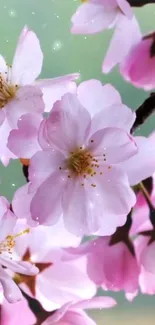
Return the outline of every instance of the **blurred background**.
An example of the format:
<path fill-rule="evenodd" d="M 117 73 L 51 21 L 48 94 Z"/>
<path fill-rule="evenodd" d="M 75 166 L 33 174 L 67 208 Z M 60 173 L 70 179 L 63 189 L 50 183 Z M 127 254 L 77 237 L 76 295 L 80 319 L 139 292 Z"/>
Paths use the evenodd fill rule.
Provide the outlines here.
<path fill-rule="evenodd" d="M 104 83 L 112 83 L 119 91 L 125 104 L 134 109 L 138 107 L 148 95 L 146 92 L 136 89 L 124 81 L 123 81 L 116 67 L 111 74 L 105 76 L 101 72 L 101 63 L 112 35 L 112 31 L 106 31 L 100 34 L 92 36 L 73 36 L 70 32 L 70 20 L 72 15 L 80 3 L 80 0 L 4 0 L 0 0 L 0 53 L 6 57 L 7 62 L 11 64 L 18 37 L 25 24 L 36 32 L 40 40 L 45 57 L 44 64 L 41 76 L 43 78 L 54 77 L 74 72 L 81 72 L 81 80 L 86 80 L 92 78 L 100 79 Z M 91 313 L 98 324 L 115 325 L 119 324 L 152 325 L 155 323 L 155 297 L 143 296 L 139 295 L 132 303 L 125 301 L 123 293 L 115 295 L 119 305 L 113 309 L 100 311 Z M 0 188 L 0 195 L 6 195 L 10 200 L 15 190 L 25 182 L 21 169 L 21 165 L 17 162 L 11 162 L 8 168 L 0 166 L 0 177 L 1 181 Z M 143 32 L 148 32 L 155 28 L 155 5 L 149 5 L 135 11 L 136 15 L 140 23 Z M 147 135 L 155 128 L 155 116 L 150 118 L 138 132 Z"/>

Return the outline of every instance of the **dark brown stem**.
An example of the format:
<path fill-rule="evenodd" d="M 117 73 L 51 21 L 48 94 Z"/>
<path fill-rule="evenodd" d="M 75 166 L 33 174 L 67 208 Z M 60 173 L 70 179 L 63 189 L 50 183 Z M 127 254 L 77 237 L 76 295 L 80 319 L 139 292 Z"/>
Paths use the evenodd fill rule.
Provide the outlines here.
<path fill-rule="evenodd" d="M 151 114 L 155 112 L 155 93 L 151 93 L 149 98 L 147 98 L 144 102 L 136 111 L 136 119 L 132 128 L 131 132 L 133 133 L 136 129 L 140 127 Z"/>
<path fill-rule="evenodd" d="M 135 7 L 139 7 L 143 6 L 147 4 L 155 4 L 155 0 L 127 0 L 130 5 Z"/>

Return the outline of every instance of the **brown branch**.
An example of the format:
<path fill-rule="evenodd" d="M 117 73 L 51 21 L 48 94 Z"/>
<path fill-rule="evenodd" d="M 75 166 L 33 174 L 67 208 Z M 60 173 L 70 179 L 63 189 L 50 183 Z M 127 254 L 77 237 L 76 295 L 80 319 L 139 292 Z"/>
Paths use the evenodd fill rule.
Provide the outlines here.
<path fill-rule="evenodd" d="M 147 98 L 144 102 L 136 111 L 136 119 L 133 126 L 131 131 L 132 133 L 138 128 L 146 121 L 149 116 L 155 112 L 155 92 L 151 93 L 149 98 Z"/>
<path fill-rule="evenodd" d="M 135 7 L 139 7 L 143 6 L 147 4 L 155 4 L 155 0 L 127 0 L 130 5 Z"/>

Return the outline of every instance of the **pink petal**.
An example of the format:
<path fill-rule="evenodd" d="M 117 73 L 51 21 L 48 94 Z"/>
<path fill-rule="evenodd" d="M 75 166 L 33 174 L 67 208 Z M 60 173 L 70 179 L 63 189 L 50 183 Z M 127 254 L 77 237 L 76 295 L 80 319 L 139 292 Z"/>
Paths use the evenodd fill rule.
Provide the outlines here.
<path fill-rule="evenodd" d="M 17 219 L 15 215 L 8 209 L 8 211 L 6 211 L 3 215 L 2 217 L 1 215 L 0 226 L 0 230 L 1 228 L 0 235 L 0 241 L 4 240 L 8 235 L 12 234 L 13 229 L 15 225 Z"/>
<path fill-rule="evenodd" d="M 127 18 L 123 15 L 122 14 L 118 22 L 112 39 L 108 50 L 103 62 L 102 68 L 102 72 L 105 73 L 109 73 L 110 71 L 116 64 L 121 63 L 126 56 L 134 45 L 138 43 L 141 38 L 141 34 L 138 23 L 137 22 L 135 17 L 132 18 L 132 20 L 127 19 Z"/>
<path fill-rule="evenodd" d="M 41 224 L 52 225 L 56 223 L 60 216 L 62 212 L 61 203 L 61 197 L 64 190 L 65 184 L 66 186 L 67 176 L 65 172 L 58 171 L 60 172 L 55 171 L 57 172 L 52 173 L 42 184 L 37 191 L 32 200 L 30 208 L 32 217 L 32 219 L 40 223 Z"/>
<path fill-rule="evenodd" d="M 89 147 L 91 152 L 95 155 L 98 160 L 100 165 L 103 164 L 116 164 L 120 162 L 128 160 L 128 159 L 136 154 L 137 154 L 138 149 L 136 144 L 133 138 L 123 130 L 122 129 L 109 127 L 102 130 L 97 131 L 96 133 L 92 135 L 90 139 L 89 138 L 88 147 Z"/>
<path fill-rule="evenodd" d="M 82 300 L 78 302 L 71 306 L 74 308 L 89 309 L 97 309 L 110 308 L 116 305 L 116 301 L 111 297 L 106 296 L 102 297 L 95 297 L 88 300 Z"/>
<path fill-rule="evenodd" d="M 155 86 L 155 67 L 154 69 L 155 63 L 155 59 L 153 55 L 152 58 L 150 54 L 151 50 L 151 47 L 153 43 L 153 37 L 149 36 L 151 37 L 147 39 L 143 39 L 137 43 L 137 46 L 133 47 L 125 59 L 124 62 L 121 63 L 120 70 L 125 79 L 135 85 L 135 86 L 144 88 L 146 90 L 150 90 L 154 88 Z"/>
<path fill-rule="evenodd" d="M 4 58 L 1 54 L 0 56 L 0 72 L 3 76 L 4 77 L 5 77 L 5 73 L 8 71 L 8 67 Z"/>
<path fill-rule="evenodd" d="M 92 117 L 96 114 L 110 106 L 115 105 L 121 104 L 121 99 L 120 95 L 116 89 L 111 85 L 110 84 L 102 85 L 102 84 L 99 80 L 91 79 L 92 80 L 85 81 L 81 83 L 78 87 L 77 92 L 78 98 L 83 106 L 88 110 Z"/>
<path fill-rule="evenodd" d="M 118 4 L 122 12 L 130 19 L 132 18 L 133 14 L 133 12 L 131 7 L 129 3 L 125 0 L 117 0 L 117 4 Z"/>
<path fill-rule="evenodd" d="M 51 150 L 42 151 L 38 151 L 32 158 L 30 162 L 29 171 L 29 179 L 32 183 L 32 185 L 30 185 L 31 190 L 36 188 L 41 185 L 42 182 L 50 176 L 52 172 L 57 171 L 59 171 L 59 169 L 62 165 L 62 164 L 65 159 L 65 158 L 60 152 L 53 149 L 54 150 L 49 149 Z"/>
<path fill-rule="evenodd" d="M 121 168 L 128 174 L 130 185 L 135 185 L 142 181 L 144 179 L 151 176 L 155 170 L 155 156 L 154 143 L 153 139 L 149 138 L 141 137 L 134 137 L 135 141 L 138 147 L 138 153 L 134 156 L 120 164 Z"/>
<path fill-rule="evenodd" d="M 92 297 L 96 292 L 96 287 L 92 281 L 89 278 L 86 272 L 84 272 L 78 268 L 72 261 L 70 262 L 55 263 L 52 267 L 46 269 L 42 275 L 40 274 L 37 278 L 37 285 L 40 289 L 41 295 L 46 297 L 50 301 L 56 304 L 62 305 L 67 302 L 74 301 L 79 301 L 79 299 L 88 299 Z M 81 261 L 79 258 L 77 263 L 81 263 L 83 259 L 82 257 Z M 44 302 L 44 307 L 46 310 L 46 305 Z M 62 271 L 63 268 L 63 273 Z M 86 260 L 85 261 L 86 264 Z"/>
<path fill-rule="evenodd" d="M 4 140 L 0 142 L 0 158 L 3 164 L 6 166 L 8 165 L 11 158 L 14 159 L 17 157 L 8 149 L 7 145 L 8 139 L 11 129 L 11 128 L 8 123 L 7 119 L 6 118 L 4 122 L 0 127 L 0 138 Z"/>
<path fill-rule="evenodd" d="M 0 256 L 0 264 L 8 268 L 12 271 L 17 273 L 29 275 L 33 275 L 32 276 L 37 274 L 39 270 L 38 269 L 38 268 L 34 266 L 34 265 L 29 262 L 21 261 L 16 261 L 5 255 L 5 257 L 2 253 Z"/>
<path fill-rule="evenodd" d="M 155 246 L 155 242 L 154 242 L 150 244 L 149 243 L 143 251 L 141 255 L 141 262 L 147 272 L 149 272 L 153 274 L 155 274 L 155 262 L 154 258 Z"/>
<path fill-rule="evenodd" d="M 92 34 L 97 33 L 105 29 L 107 29 L 114 20 L 116 16 L 117 12 L 115 9 L 108 10 L 106 11 L 103 5 L 87 3 L 80 5 L 76 12 L 72 17 L 72 25 L 71 32 L 74 34 Z"/>
<path fill-rule="evenodd" d="M 19 38 L 16 50 L 13 61 L 12 68 L 12 82 L 13 84 L 17 84 L 21 86 L 27 85 L 33 83 L 40 73 L 42 68 L 43 58 L 43 54 L 40 47 L 40 43 L 35 33 L 30 30 L 29 30 L 27 26 L 25 26 Z"/>
<path fill-rule="evenodd" d="M 6 115 L 9 123 L 11 127 L 16 128 L 18 119 L 23 115 L 29 113 L 33 113 L 42 114 L 44 110 L 44 105 L 42 97 L 42 93 L 40 89 L 38 87 L 32 86 L 25 86 L 20 88 L 17 92 L 15 99 L 11 100 L 5 107 L 6 111 Z"/>
<path fill-rule="evenodd" d="M 5 119 L 5 114 L 3 110 L 1 108 L 0 113 L 0 125 L 2 125 Z"/>
<path fill-rule="evenodd" d="M 18 189 L 15 193 L 13 198 L 12 205 L 13 210 L 15 214 L 18 218 L 21 218 L 29 220 L 30 218 L 30 203 L 34 194 L 32 193 L 28 193 L 29 185 L 29 183 L 26 184 Z"/>
<path fill-rule="evenodd" d="M 31 310 L 32 309 L 29 309 L 27 301 L 23 298 L 21 301 L 11 304 L 9 303 L 5 300 L 2 305 L 1 308 L 1 321 L 3 325 L 16 325 L 20 323 L 23 325 L 30 325 L 35 324 L 36 320 L 35 316 L 34 315 Z M 24 314 L 24 318 L 23 316 Z"/>
<path fill-rule="evenodd" d="M 45 79 L 39 80 L 34 84 L 39 87 L 40 87 L 43 93 L 43 98 L 45 106 L 45 111 L 48 112 L 52 109 L 53 104 L 58 100 L 60 100 L 62 96 L 66 93 L 75 93 L 76 91 L 76 85 L 75 81 L 79 76 L 78 72 L 77 74 L 75 73 L 76 74 L 72 74 L 64 76 L 51 79 Z"/>
<path fill-rule="evenodd" d="M 39 145 L 37 135 L 38 137 L 38 130 L 42 119 L 41 115 L 33 114 L 26 114 L 21 117 L 18 121 L 18 127 L 17 131 L 16 129 L 11 131 L 8 140 L 8 147 L 17 157 L 22 158 L 30 159 L 35 153 L 41 149 Z"/>
<path fill-rule="evenodd" d="M 5 269 L 0 268 L 0 282 L 2 285 L 4 293 L 4 296 L 9 303 L 14 303 L 22 299 L 22 294 L 19 288 L 12 279 L 4 270 Z"/>
<path fill-rule="evenodd" d="M 43 325 L 49 325 L 54 324 L 60 321 L 67 311 L 72 303 L 70 302 L 69 302 L 65 304 L 60 308 L 54 312 L 51 316 L 46 319 L 48 320 L 44 320 L 46 321 L 41 324 Z"/>
<path fill-rule="evenodd" d="M 90 116 L 88 112 L 80 103 L 75 95 L 71 94 L 67 94 L 62 97 L 62 100 L 55 103 L 53 109 L 47 122 L 47 133 L 49 141 L 52 146 L 54 145 L 63 151 L 71 151 L 79 147 L 84 143 L 86 138 L 87 138 L 90 127 L 91 120 Z"/>

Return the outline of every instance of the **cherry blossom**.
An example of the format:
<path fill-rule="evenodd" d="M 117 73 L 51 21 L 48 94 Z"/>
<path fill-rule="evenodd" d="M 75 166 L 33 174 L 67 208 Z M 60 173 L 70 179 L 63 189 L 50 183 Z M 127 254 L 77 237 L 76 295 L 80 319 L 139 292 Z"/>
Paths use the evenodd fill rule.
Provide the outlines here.
<path fill-rule="evenodd" d="M 10 302 L 15 302 L 23 298 L 20 290 L 18 287 L 7 273 L 7 270 L 11 270 L 11 271 L 20 273 L 21 274 L 25 274 L 29 276 L 37 274 L 38 270 L 34 265 L 28 262 L 22 262 L 17 260 L 13 256 L 13 250 L 16 245 L 16 239 L 21 236 L 26 235 L 29 231 L 28 229 L 24 229 L 23 231 L 19 233 L 13 234 L 13 230 L 15 226 L 17 218 L 10 210 L 10 206 L 8 201 L 4 197 L 0 197 L 0 283 L 3 289 L 4 297 Z"/>
<path fill-rule="evenodd" d="M 17 127 L 17 122 L 20 117 L 26 113 L 42 114 L 45 106 L 46 110 L 49 109 L 48 104 L 50 99 L 50 110 L 53 102 L 61 97 L 66 92 L 75 91 L 76 87 L 74 81 L 78 76 L 78 74 L 73 74 L 53 79 L 38 80 L 35 83 L 35 80 L 41 72 L 43 60 L 43 54 L 40 47 L 40 43 L 34 32 L 25 27 L 20 35 L 13 60 L 12 66 L 8 65 L 3 57 L 0 55 L 0 124 L 5 123 L 2 127 L 4 128 L 3 135 L 5 141 L 0 149 L 0 154 L 2 150 L 2 162 L 7 164 L 10 158 L 14 158 L 4 145 L 7 143 L 7 139 L 11 130 Z"/>
<path fill-rule="evenodd" d="M 42 325 L 48 325 L 55 324 L 60 325 L 64 324 L 69 325 L 75 324 L 84 325 L 96 325 L 96 321 L 95 323 L 83 310 L 84 309 L 93 309 L 110 308 L 116 305 L 116 303 L 114 299 L 113 298 L 104 296 L 105 297 L 95 297 L 91 299 L 87 300 L 82 300 L 76 303 L 68 302 L 68 303 L 64 305 L 51 316 L 45 320 Z"/>

